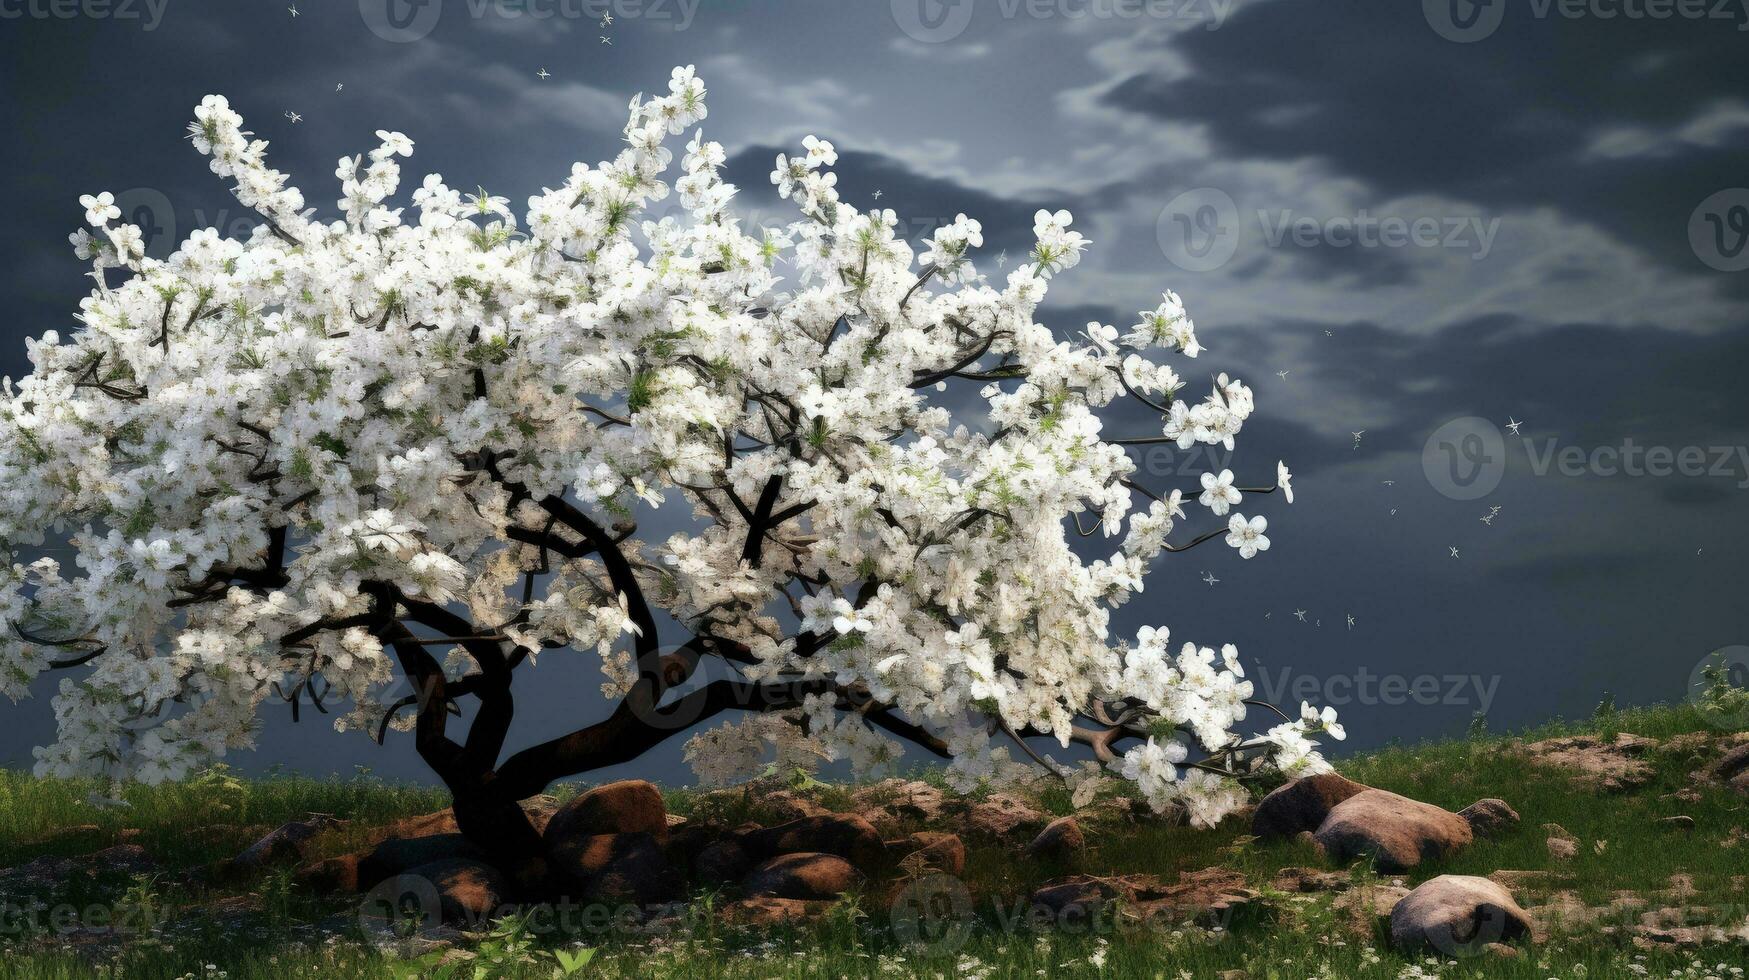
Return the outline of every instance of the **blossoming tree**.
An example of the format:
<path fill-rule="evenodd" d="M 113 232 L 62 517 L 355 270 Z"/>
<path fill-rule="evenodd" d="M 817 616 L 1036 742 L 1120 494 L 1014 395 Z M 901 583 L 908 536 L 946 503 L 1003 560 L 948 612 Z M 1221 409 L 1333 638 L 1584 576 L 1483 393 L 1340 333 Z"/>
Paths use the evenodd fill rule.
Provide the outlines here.
<path fill-rule="evenodd" d="M 800 214 L 787 229 L 744 230 L 731 212 L 721 146 L 692 136 L 673 187 L 686 215 L 639 222 L 647 206 L 668 196 L 669 139 L 705 117 L 704 87 L 685 67 L 659 99 L 633 99 L 620 155 L 533 197 L 520 223 L 503 198 L 458 193 L 432 174 L 410 195 L 415 214 L 390 204 L 413 143 L 389 131 L 367 156 L 340 160 L 341 219 L 321 224 L 222 97 L 207 97 L 190 128 L 193 143 L 263 221 L 246 242 L 199 230 L 165 261 L 151 260 L 107 193 L 83 199 L 89 227 L 72 238 L 97 280 L 74 333 L 29 343 L 33 371 L 0 398 L 1 688 L 17 699 L 43 671 L 60 670 L 57 744 L 36 751 L 39 774 L 153 781 L 175 778 L 253 740 L 265 704 L 333 711 L 337 729 L 410 730 L 418 752 L 453 793 L 462 829 L 500 852 L 526 853 L 539 843 L 517 803 L 559 779 L 633 759 L 662 740 L 726 712 L 746 720 L 694 736 L 687 751 L 708 778 L 757 761 L 763 742 L 873 768 L 896 757 L 898 739 L 939 755 L 962 787 L 1038 762 L 1073 780 L 1082 799 L 1117 777 L 1209 824 L 1244 799 L 1235 779 L 1268 764 L 1293 774 L 1324 767 L 1308 736 L 1341 730 L 1310 708 L 1250 737 L 1235 731 L 1252 701 L 1234 647 L 1169 649 L 1164 628 L 1116 640 L 1108 618 L 1136 592 L 1157 556 L 1222 538 L 1247 558 L 1268 547 L 1265 519 L 1238 513 L 1244 493 L 1292 495 L 1285 466 L 1273 485 L 1240 491 L 1229 471 L 1204 477 L 1198 501 L 1217 521 L 1190 541 L 1167 541 L 1186 504 L 1180 489 L 1144 487 L 1127 448 L 1155 443 L 1232 445 L 1254 404 L 1250 390 L 1225 375 L 1195 404 L 1157 352 L 1200 353 L 1191 322 L 1172 293 L 1125 332 L 1099 324 L 1066 341 L 1032 319 L 1052 277 L 1076 264 L 1086 243 L 1063 212 L 1038 214 L 1030 259 L 995 285 L 972 268 L 981 227 L 962 215 L 913 253 L 890 211 L 857 211 L 836 195 L 832 145 L 809 137 L 802 156 L 778 159 L 772 180 Z M 510 753 L 514 678 L 531 669 L 576 671 L 591 651 L 617 706 L 604 719 Z M 691 508 L 695 531 L 641 540 L 631 520 L 638 505 L 677 499 Z M 1159 431 L 1108 439 L 1099 410 L 1126 396 L 1159 413 Z M 1092 760 L 1070 768 L 1026 745 L 1038 735 L 1087 747 Z M 931 398 L 951 386 L 974 386 L 977 411 L 956 416 Z M 1096 534 L 1118 542 L 1108 559 L 1083 562 L 1074 544 Z M 40 557 L 49 541 L 65 541 L 75 561 Z"/>

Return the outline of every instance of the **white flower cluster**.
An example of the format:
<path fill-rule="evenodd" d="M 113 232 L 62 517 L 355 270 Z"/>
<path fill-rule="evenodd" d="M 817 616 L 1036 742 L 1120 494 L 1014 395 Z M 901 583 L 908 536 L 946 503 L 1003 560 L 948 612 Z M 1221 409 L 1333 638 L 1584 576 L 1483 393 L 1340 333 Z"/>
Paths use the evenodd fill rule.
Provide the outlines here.
<path fill-rule="evenodd" d="M 83 199 L 90 231 L 74 237 L 98 279 L 71 338 L 48 334 L 28 346 L 34 370 L 0 397 L 0 544 L 9 554 L 0 583 L 0 690 L 16 698 L 51 664 L 80 666 L 55 698 L 61 737 L 37 756 L 44 774 L 170 779 L 253 740 L 258 710 L 284 691 L 323 691 L 346 728 L 377 726 L 402 688 L 373 589 L 461 613 L 547 663 L 591 651 L 617 693 L 637 676 L 626 646 L 644 633 L 614 575 L 634 575 L 646 602 L 735 654 L 749 682 L 828 682 L 864 707 L 819 693 L 780 716 L 703 735 L 690 752 L 714 781 L 754 764 L 748 742 L 841 759 L 865 768 L 894 760 L 893 720 L 936 741 L 963 787 L 1013 769 L 1008 735 L 1086 742 L 1159 808 L 1178 802 L 1209 823 L 1242 801 L 1228 764 L 1263 751 L 1294 772 L 1319 765 L 1308 736 L 1338 727 L 1314 713 L 1248 741 L 1235 733 L 1251 693 L 1232 647 L 1168 649 L 1165 629 L 1115 642 L 1110 611 L 1136 594 L 1184 510 L 1183 493 L 1142 489 L 1123 445 L 1106 439 L 1100 410 L 1128 395 L 1160 410 L 1158 441 L 1231 445 L 1253 405 L 1250 389 L 1222 374 L 1205 402 L 1189 406 L 1159 353 L 1202 351 L 1175 294 L 1125 332 L 1100 324 L 1067 341 L 1033 319 L 1053 276 L 1077 265 L 1087 244 L 1067 211 L 1038 212 L 1031 261 L 991 284 L 971 264 L 983 229 L 963 214 L 914 253 L 891 211 L 856 211 L 837 197 L 833 146 L 810 136 L 800 156 L 778 158 L 771 180 L 801 211 L 789 228 L 744 230 L 731 210 L 722 146 L 692 135 L 674 189 L 686 216 L 644 220 L 647 206 L 668 196 L 669 141 L 706 118 L 703 83 L 682 67 L 662 98 L 632 100 L 622 152 L 531 198 L 519 222 L 505 198 L 455 192 L 433 174 L 412 190 L 413 222 L 394 203 L 411 140 L 387 130 L 368 154 L 339 161 L 341 221 L 316 221 L 222 97 L 197 108 L 192 141 L 266 223 L 244 242 L 198 231 L 165 261 L 147 258 L 107 194 Z M 557 497 L 611 525 L 674 496 L 689 504 L 702 529 L 657 541 L 627 537 L 620 572 L 536 504 Z M 1264 520 L 1232 512 L 1228 542 L 1247 558 L 1268 548 Z M 981 385 L 982 409 L 957 418 L 930 397 L 942 383 Z M 1199 502 L 1224 517 L 1242 494 L 1228 471 L 1205 477 Z M 11 563 L 50 534 L 68 535 L 78 574 L 54 561 Z M 1085 519 L 1121 545 L 1092 563 L 1076 555 Z M 467 651 L 437 647 L 454 684 L 476 667 Z M 1086 738 L 1089 716 L 1137 745 Z M 1217 761 L 1192 765 L 1193 740 Z"/>

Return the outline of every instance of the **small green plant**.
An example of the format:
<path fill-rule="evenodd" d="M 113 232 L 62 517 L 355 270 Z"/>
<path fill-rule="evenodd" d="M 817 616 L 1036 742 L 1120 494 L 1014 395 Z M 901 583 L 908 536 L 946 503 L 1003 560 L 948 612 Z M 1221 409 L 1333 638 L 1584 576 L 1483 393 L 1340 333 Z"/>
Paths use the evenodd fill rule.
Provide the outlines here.
<path fill-rule="evenodd" d="M 1479 710 L 1474 712 L 1467 730 L 1467 738 L 1473 741 L 1479 741 L 1488 737 L 1489 733 L 1486 712 Z"/>
<path fill-rule="evenodd" d="M 1711 656 L 1701 669 L 1700 691 L 1696 700 L 1702 712 L 1710 718 L 1740 721 L 1749 716 L 1749 689 L 1736 684 L 1732 678 L 1733 663 L 1727 659 L 1723 651 L 1718 651 Z"/>

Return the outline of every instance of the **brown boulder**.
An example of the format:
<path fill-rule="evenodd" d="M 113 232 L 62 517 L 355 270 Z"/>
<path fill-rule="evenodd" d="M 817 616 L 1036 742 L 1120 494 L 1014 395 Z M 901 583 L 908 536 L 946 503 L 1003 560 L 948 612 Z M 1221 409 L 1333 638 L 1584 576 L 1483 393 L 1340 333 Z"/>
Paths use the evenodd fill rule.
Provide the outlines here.
<path fill-rule="evenodd" d="M 1296 779 L 1269 793 L 1258 805 L 1252 816 L 1252 834 L 1258 838 L 1293 837 L 1303 831 L 1316 831 L 1334 807 L 1369 788 L 1331 772 Z"/>
<path fill-rule="evenodd" d="M 821 853 L 791 853 L 770 859 L 752 870 L 743 881 L 743 889 L 749 896 L 772 897 L 805 900 L 832 900 L 857 884 L 862 876 L 851 864 L 839 856 Z"/>
<path fill-rule="evenodd" d="M 1745 743 L 1729 751 L 1707 770 L 1707 775 L 1710 780 L 1726 785 L 1741 795 L 1749 795 L 1749 743 Z"/>
<path fill-rule="evenodd" d="M 1400 949 L 1414 953 L 1429 948 L 1445 956 L 1463 956 L 1482 951 L 1489 944 L 1509 942 L 1533 934 L 1531 919 L 1504 887 L 1486 878 L 1443 874 L 1415 888 L 1391 910 L 1391 939 Z"/>
<path fill-rule="evenodd" d="M 1085 835 L 1075 817 L 1065 816 L 1052 821 L 1033 839 L 1026 849 L 1028 856 L 1036 858 L 1064 858 L 1084 849 L 1086 845 Z"/>
<path fill-rule="evenodd" d="M 702 823 L 674 823 L 671 819 L 668 839 L 661 845 L 669 864 L 695 873 L 700 855 L 712 844 L 723 838 L 723 828 L 714 824 Z"/>
<path fill-rule="evenodd" d="M 753 866 L 754 860 L 745 847 L 733 838 L 722 838 L 706 845 L 698 854 L 693 864 L 694 876 L 699 882 L 709 884 L 721 884 L 740 880 Z"/>
<path fill-rule="evenodd" d="M 901 821 L 932 822 L 941 818 L 948 803 L 947 798 L 942 790 L 930 784 L 917 780 L 888 779 L 857 790 L 852 796 L 858 812 L 867 813 L 872 823 L 883 825 Z"/>
<path fill-rule="evenodd" d="M 802 925 L 820 918 L 832 906 L 830 902 L 780 898 L 766 896 L 745 899 L 724 906 L 720 914 L 722 921 L 733 926 L 761 929 Z"/>
<path fill-rule="evenodd" d="M 1330 859 L 1341 864 L 1368 855 L 1381 873 L 1395 873 L 1417 866 L 1424 859 L 1435 858 L 1472 842 L 1473 835 L 1469 822 L 1450 811 L 1381 790 L 1369 789 L 1347 799 L 1332 809 L 1314 837 Z"/>
<path fill-rule="evenodd" d="M 243 869 L 252 869 L 274 864 L 301 861 L 305 856 L 309 841 L 324 831 L 345 826 L 346 822 L 324 814 L 311 814 L 307 820 L 288 822 L 271 831 L 231 860 L 232 867 Z"/>
<path fill-rule="evenodd" d="M 410 838 L 393 838 L 384 840 L 357 861 L 357 886 L 366 890 L 393 876 L 405 873 L 421 866 L 451 860 L 486 862 L 489 855 L 458 832 Z"/>
<path fill-rule="evenodd" d="M 471 927 L 477 927 L 489 921 L 502 906 L 507 889 L 507 882 L 496 869 L 484 863 L 462 859 L 447 859 L 419 866 L 406 872 L 406 876 L 425 879 L 435 888 L 440 904 L 441 918 L 443 923 Z"/>
<path fill-rule="evenodd" d="M 563 882 L 575 886 L 572 890 L 586 901 L 604 903 L 628 903 L 645 905 L 673 899 L 681 892 L 680 877 L 667 861 L 659 843 L 649 833 L 619 833 L 566 838 L 553 844 L 548 853 L 552 870 Z"/>
<path fill-rule="evenodd" d="M 972 833 L 999 840 L 1005 840 L 1022 835 L 1032 836 L 1048 822 L 1047 816 L 1027 803 L 1009 794 L 998 793 L 970 803 L 965 816 L 965 828 Z"/>
<path fill-rule="evenodd" d="M 919 831 L 901 840 L 886 842 L 888 854 L 901 855 L 899 865 L 914 874 L 932 871 L 958 876 L 964 873 L 967 852 L 963 842 L 957 835 L 943 832 Z"/>
<path fill-rule="evenodd" d="M 1511 806 L 1502 800 L 1490 798 L 1479 800 L 1458 812 L 1470 825 L 1474 835 L 1480 837 L 1490 837 L 1510 830 L 1520 822 L 1520 816 Z"/>
<path fill-rule="evenodd" d="M 460 833 L 461 829 L 452 808 L 445 808 L 431 813 L 402 818 L 376 829 L 368 838 L 370 844 L 389 839 L 410 839 Z M 543 831 L 559 805 L 555 796 L 543 794 L 529 798 L 520 803 L 537 833 Z"/>
<path fill-rule="evenodd" d="M 359 867 L 361 855 L 349 854 L 316 862 L 299 868 L 294 874 L 294 882 L 305 889 L 318 894 L 330 894 L 342 892 L 355 892 L 359 890 Z"/>
<path fill-rule="evenodd" d="M 753 830 L 743 835 L 740 841 L 755 858 L 763 858 L 785 854 L 818 852 L 836 855 L 847 859 L 858 868 L 878 868 L 885 860 L 885 843 L 871 824 L 861 816 L 842 814 L 800 818 L 774 827 Z"/>
<path fill-rule="evenodd" d="M 666 840 L 668 832 L 667 812 L 659 791 L 652 783 L 640 780 L 625 780 L 590 789 L 560 807 L 547 824 L 544 835 L 549 845 L 568 838 L 593 836 L 605 834 L 647 833 L 660 842 Z"/>

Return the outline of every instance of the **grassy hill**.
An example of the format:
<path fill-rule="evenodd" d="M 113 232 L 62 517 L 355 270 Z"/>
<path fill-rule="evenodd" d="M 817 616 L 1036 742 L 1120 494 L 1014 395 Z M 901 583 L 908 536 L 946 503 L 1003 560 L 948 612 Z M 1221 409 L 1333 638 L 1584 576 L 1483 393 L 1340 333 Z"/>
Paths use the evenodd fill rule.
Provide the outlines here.
<path fill-rule="evenodd" d="M 310 859 L 354 851 L 372 827 L 446 806 L 443 793 L 360 778 L 324 781 L 288 776 L 243 781 L 220 771 L 182 784 L 126 790 L 126 807 L 97 808 L 85 801 L 96 787 L 0 772 L 0 869 L 0 937 L 0 976 L 186 978 L 583 976 L 626 977 L 1249 977 L 1740 977 L 1749 958 L 1749 798 L 1696 775 L 1744 735 L 1715 728 L 1692 706 L 1623 711 L 1530 732 L 1389 749 L 1346 760 L 1340 770 L 1351 779 L 1453 810 L 1489 796 L 1506 800 L 1523 817 L 1519 825 L 1403 875 L 1379 876 L 1365 866 L 1334 867 L 1305 840 L 1253 841 L 1245 819 L 1200 831 L 1168 821 L 1112 816 L 1111 806 L 1083 816 L 1087 846 L 1065 857 L 1029 858 L 1015 844 L 967 838 L 964 926 L 917 946 L 888 909 L 895 884 L 879 881 L 845 897 L 810 925 L 736 928 L 716 913 L 734 894 L 696 892 L 689 906 L 649 926 L 555 932 L 536 919 L 504 919 L 490 936 L 439 933 L 409 940 L 373 939 L 358 929 L 357 898 L 318 898 L 295 885 L 290 866 L 252 875 L 220 874 L 213 869 L 280 823 L 323 812 L 350 822 L 311 841 Z M 1371 906 L 1389 907 L 1393 889 L 1447 874 L 1496 875 L 1539 920 L 1537 941 L 1458 960 L 1393 950 Z M 1215 925 L 1137 923 L 1120 914 L 1100 921 L 1036 929 L 1022 914 L 1035 887 L 1070 874 L 1176 876 L 1222 867 L 1241 873 L 1258 897 Z M 668 811 L 695 821 L 777 821 L 798 804 L 838 811 L 859 805 L 853 787 L 767 783 L 749 791 L 667 791 Z M 1635 772 L 1614 789 L 1523 746 L 1578 733 L 1607 748 L 1619 732 L 1644 738 L 1625 761 Z M 100 867 L 85 856 L 124 843 L 141 847 L 149 864 Z M 1335 872 L 1317 891 L 1296 891 L 1288 867 Z M 1071 812 L 1063 793 L 1039 790 L 1027 802 L 1050 815 Z"/>

